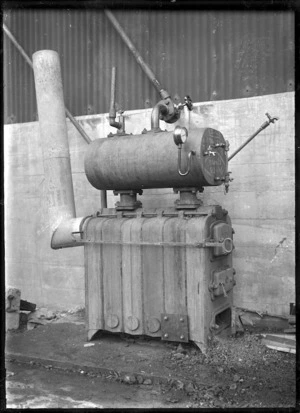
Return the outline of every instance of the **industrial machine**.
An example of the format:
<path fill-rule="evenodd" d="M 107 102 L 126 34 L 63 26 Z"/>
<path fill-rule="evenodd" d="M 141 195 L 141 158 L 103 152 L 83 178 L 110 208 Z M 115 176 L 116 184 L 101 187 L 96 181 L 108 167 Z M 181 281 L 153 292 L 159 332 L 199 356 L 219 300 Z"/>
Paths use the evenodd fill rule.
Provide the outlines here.
<path fill-rule="evenodd" d="M 228 212 L 219 205 L 203 205 L 198 195 L 206 186 L 229 186 L 228 155 L 229 143 L 224 138 L 221 132 L 211 128 L 193 129 L 177 125 L 172 132 L 161 130 L 159 120 L 174 124 L 180 117 L 180 112 L 192 110 L 192 101 L 187 95 L 183 104 L 175 105 L 167 91 L 160 89 L 161 99 L 152 110 L 150 130 L 143 129 L 139 135 L 127 135 L 123 114 L 117 122 L 114 99 L 115 89 L 115 68 L 112 73 L 111 105 L 109 115 L 109 124 L 117 129 L 116 133 L 90 143 L 85 154 L 85 174 L 91 185 L 101 191 L 112 190 L 121 197 L 114 208 L 103 207 L 89 216 L 76 218 L 73 192 L 59 61 L 57 53 L 52 51 L 40 51 L 33 54 L 33 60 L 41 136 L 43 141 L 44 164 L 48 191 L 50 221 L 53 231 L 51 245 L 54 249 L 84 245 L 86 290 L 87 332 L 89 340 L 99 330 L 157 337 L 163 340 L 182 342 L 193 341 L 205 352 L 210 336 L 231 324 L 235 271 L 232 264 L 233 230 Z M 142 191 L 148 188 L 172 188 L 179 195 L 173 207 L 151 209 L 142 207 Z M 268 115 L 269 119 L 260 130 L 276 119 Z"/>

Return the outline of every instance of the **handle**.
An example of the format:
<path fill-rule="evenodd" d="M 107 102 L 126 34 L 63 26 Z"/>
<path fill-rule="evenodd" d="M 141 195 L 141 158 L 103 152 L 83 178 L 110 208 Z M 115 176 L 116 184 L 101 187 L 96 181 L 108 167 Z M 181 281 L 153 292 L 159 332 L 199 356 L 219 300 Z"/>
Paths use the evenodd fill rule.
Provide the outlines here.
<path fill-rule="evenodd" d="M 219 241 L 209 241 L 205 242 L 205 247 L 219 247 L 223 248 L 223 249 L 226 254 L 230 254 L 233 250 L 233 240 L 230 238 L 225 238 L 224 240 L 217 242 Z M 229 242 L 229 247 L 228 245 Z M 226 246 L 227 243 L 227 248 Z"/>

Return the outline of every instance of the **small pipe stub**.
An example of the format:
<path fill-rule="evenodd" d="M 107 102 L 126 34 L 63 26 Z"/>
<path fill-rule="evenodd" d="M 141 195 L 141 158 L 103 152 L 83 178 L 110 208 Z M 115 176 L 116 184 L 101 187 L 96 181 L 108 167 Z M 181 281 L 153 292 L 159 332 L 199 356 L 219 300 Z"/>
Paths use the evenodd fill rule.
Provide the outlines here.
<path fill-rule="evenodd" d="M 117 135 L 121 136 L 126 135 L 125 130 L 125 119 L 123 115 L 123 111 L 119 111 L 119 122 L 116 121 L 115 97 L 116 89 L 116 67 L 112 67 L 111 84 L 111 97 L 109 115 L 109 123 L 111 127 L 117 128 Z M 111 133 L 107 137 L 112 137 L 116 135 Z"/>

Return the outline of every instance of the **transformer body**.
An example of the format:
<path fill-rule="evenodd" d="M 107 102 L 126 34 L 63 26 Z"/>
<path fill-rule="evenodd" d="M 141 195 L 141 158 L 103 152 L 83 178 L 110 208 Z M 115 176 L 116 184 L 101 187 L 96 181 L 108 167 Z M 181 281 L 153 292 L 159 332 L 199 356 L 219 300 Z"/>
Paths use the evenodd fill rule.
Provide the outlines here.
<path fill-rule="evenodd" d="M 226 211 L 219 206 L 201 206 L 193 210 L 180 211 L 175 208 L 157 209 L 146 209 L 140 208 L 133 211 L 119 212 L 114 209 L 104 209 L 86 221 L 83 236 L 85 248 L 85 266 L 87 327 L 89 340 L 99 329 L 114 332 L 123 332 L 133 335 L 147 335 L 173 341 L 185 342 L 192 340 L 204 351 L 211 333 L 231 325 L 232 289 L 235 283 L 231 252 L 221 246 L 220 240 L 232 240 L 232 229 L 230 219 Z"/>

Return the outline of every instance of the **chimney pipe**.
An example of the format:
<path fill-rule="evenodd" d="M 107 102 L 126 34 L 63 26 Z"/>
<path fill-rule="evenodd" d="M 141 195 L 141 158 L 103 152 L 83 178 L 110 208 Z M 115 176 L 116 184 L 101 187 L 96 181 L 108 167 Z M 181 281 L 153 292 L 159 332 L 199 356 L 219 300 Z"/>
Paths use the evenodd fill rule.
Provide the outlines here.
<path fill-rule="evenodd" d="M 57 52 L 50 50 L 43 50 L 33 53 L 33 65 L 39 121 L 42 145 L 43 159 L 45 175 L 46 198 L 48 207 L 49 226 L 53 234 L 51 244 L 52 249 L 83 245 L 80 241 L 78 234 L 81 229 L 81 224 L 84 218 L 76 218 L 74 195 L 69 150 L 66 119 L 61 74 L 59 57 Z"/>

